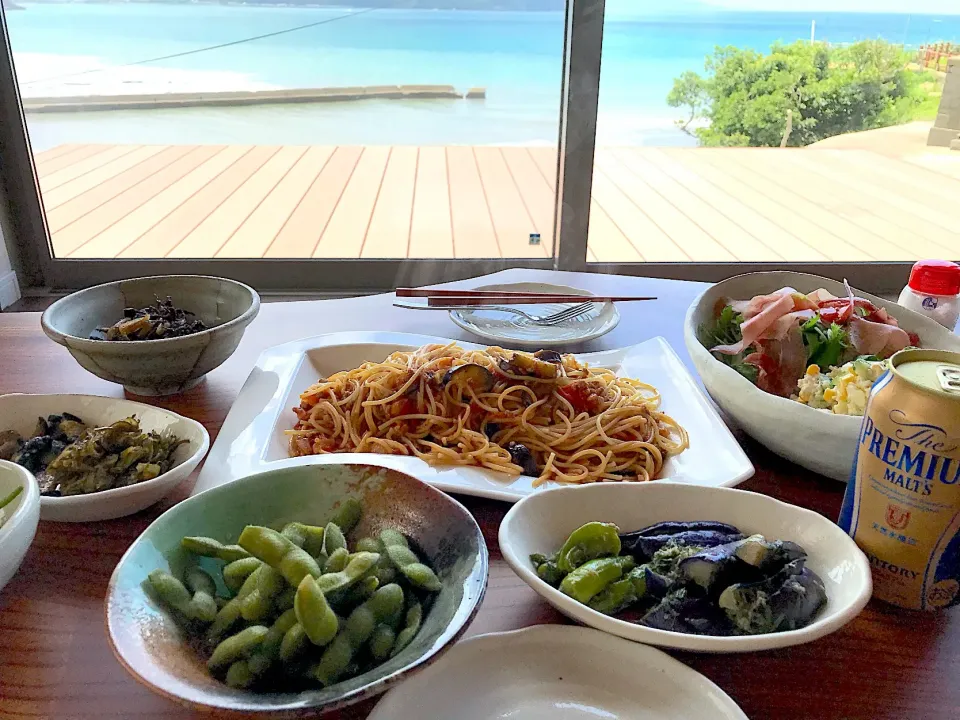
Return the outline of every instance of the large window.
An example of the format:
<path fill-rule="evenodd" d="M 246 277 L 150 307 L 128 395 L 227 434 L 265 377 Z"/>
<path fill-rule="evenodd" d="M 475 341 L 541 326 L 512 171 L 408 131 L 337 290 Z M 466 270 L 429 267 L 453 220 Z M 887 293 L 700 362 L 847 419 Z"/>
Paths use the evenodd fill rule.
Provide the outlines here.
<path fill-rule="evenodd" d="M 960 258 L 960 153 L 949 149 L 951 134 L 960 134 L 960 74 L 946 72 L 960 62 L 960 9 L 921 0 L 796 0 L 787 12 L 762 0 L 291 0 L 252 3 L 4 1 L 3 14 L 10 59 L 0 71 L 4 181 L 15 205 L 24 283 L 68 287 L 144 272 L 220 272 L 272 288 L 369 289 L 463 277 L 510 266 L 613 271 L 713 280 L 744 269 L 792 267 L 845 277 L 878 291 L 901 286 L 906 265 L 920 257 Z"/>

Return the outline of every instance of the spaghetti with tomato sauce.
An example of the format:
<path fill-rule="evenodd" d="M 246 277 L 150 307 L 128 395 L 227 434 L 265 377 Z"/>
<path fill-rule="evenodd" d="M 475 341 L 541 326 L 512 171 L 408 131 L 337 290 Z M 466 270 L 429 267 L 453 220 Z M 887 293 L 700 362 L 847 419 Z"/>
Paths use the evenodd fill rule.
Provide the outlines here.
<path fill-rule="evenodd" d="M 485 350 L 465 350 L 454 344 L 428 345 L 410 352 L 395 352 L 381 362 L 371 362 L 320 380 L 302 394 L 295 427 L 289 431 L 292 456 L 345 452 L 413 455 L 433 464 L 478 466 L 515 476 L 522 474 L 534 476 L 535 486 L 549 480 L 566 483 L 585 483 L 601 481 L 645 481 L 659 477 L 666 459 L 685 450 L 690 442 L 682 425 L 659 410 L 661 396 L 654 386 L 580 363 L 572 356 L 545 350 L 532 354 L 492 347 Z"/>

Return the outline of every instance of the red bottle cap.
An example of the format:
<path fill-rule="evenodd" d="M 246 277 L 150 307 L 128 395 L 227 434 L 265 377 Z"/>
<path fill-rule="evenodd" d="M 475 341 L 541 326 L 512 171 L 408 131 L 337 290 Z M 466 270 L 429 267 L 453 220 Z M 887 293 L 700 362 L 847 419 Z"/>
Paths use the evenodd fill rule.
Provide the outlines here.
<path fill-rule="evenodd" d="M 908 283 L 909 287 L 915 291 L 922 294 L 951 296 L 960 294 L 960 265 L 952 262 L 941 260 L 924 260 L 918 262 L 913 266 Z"/>

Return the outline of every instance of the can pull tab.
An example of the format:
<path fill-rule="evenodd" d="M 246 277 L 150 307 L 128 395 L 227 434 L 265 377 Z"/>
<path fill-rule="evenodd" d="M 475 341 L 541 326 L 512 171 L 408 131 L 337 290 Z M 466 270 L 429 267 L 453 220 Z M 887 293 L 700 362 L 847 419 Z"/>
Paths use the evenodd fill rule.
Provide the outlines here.
<path fill-rule="evenodd" d="M 937 368 L 937 378 L 943 390 L 949 393 L 960 395 L 960 370 L 955 366 L 945 365 Z"/>

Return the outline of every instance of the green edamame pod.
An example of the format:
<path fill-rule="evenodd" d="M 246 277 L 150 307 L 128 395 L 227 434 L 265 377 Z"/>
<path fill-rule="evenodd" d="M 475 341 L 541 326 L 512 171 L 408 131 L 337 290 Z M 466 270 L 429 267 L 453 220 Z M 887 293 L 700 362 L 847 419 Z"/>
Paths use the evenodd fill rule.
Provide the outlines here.
<path fill-rule="evenodd" d="M 294 610 L 290 609 L 279 616 L 270 628 L 261 644 L 248 660 L 250 668 L 255 676 L 261 675 L 268 670 L 279 657 L 280 648 L 284 636 L 288 630 L 298 623 Z"/>
<path fill-rule="evenodd" d="M 219 596 L 215 596 L 215 601 L 218 611 L 224 607 L 228 603 L 230 599 L 225 597 Z"/>
<path fill-rule="evenodd" d="M 302 625 L 299 622 L 294 625 L 284 634 L 279 651 L 280 660 L 286 663 L 291 661 L 303 652 L 310 645 L 309 640 Z"/>
<path fill-rule="evenodd" d="M 556 563 L 560 570 L 568 573 L 587 562 L 600 557 L 619 555 L 621 548 L 618 527 L 612 523 L 590 522 L 575 530 L 568 538 L 557 554 Z"/>
<path fill-rule="evenodd" d="M 276 531 L 266 527 L 250 525 L 245 528 L 239 537 L 239 545 L 251 554 L 279 571 L 291 586 L 297 586 L 306 574 L 318 578 L 322 573 L 316 560 L 305 550 L 297 546 L 288 538 Z"/>
<path fill-rule="evenodd" d="M 565 594 L 584 604 L 588 604 L 592 598 L 613 582 L 620 579 L 624 572 L 631 570 L 635 564 L 633 558 L 628 556 L 618 556 L 593 559 L 581 565 L 567 575 L 560 584 L 559 589 Z"/>
<path fill-rule="evenodd" d="M 329 593 L 327 599 L 331 606 L 336 610 L 346 610 L 357 606 L 371 597 L 381 584 L 375 575 L 367 575 L 351 587 L 341 591 Z"/>
<path fill-rule="evenodd" d="M 338 620 L 317 583 L 312 577 L 306 575 L 297 588 L 294 606 L 294 610 L 298 621 L 312 644 L 319 646 L 324 646 L 331 642 L 338 632 Z"/>
<path fill-rule="evenodd" d="M 312 671 L 313 677 L 326 686 L 331 684 L 344 674 L 350 665 L 354 656 L 369 639 L 378 624 L 395 613 L 398 606 L 402 606 L 404 594 L 401 588 L 395 584 L 379 588 L 372 597 L 353 610 L 339 632 Z"/>
<path fill-rule="evenodd" d="M 342 503 L 332 520 L 344 534 L 349 533 L 360 521 L 362 514 L 362 506 L 360 502 L 354 498 L 347 498 Z"/>
<path fill-rule="evenodd" d="M 213 622 L 218 612 L 218 608 L 215 600 L 216 584 L 212 577 L 199 567 L 190 567 L 185 573 L 184 581 L 187 587 L 193 594 L 191 602 L 192 606 L 191 613 L 191 618 L 208 623 Z"/>
<path fill-rule="evenodd" d="M 316 580 L 323 594 L 327 594 L 350 587 L 364 577 L 369 571 L 375 567 L 381 556 L 375 553 L 356 553 L 341 572 L 323 574 Z"/>
<path fill-rule="evenodd" d="M 298 522 L 291 522 L 284 527 L 281 533 L 300 547 L 304 549 L 312 556 L 317 556 L 321 551 L 323 546 L 324 528 L 319 526 L 313 526 Z"/>
<path fill-rule="evenodd" d="M 274 605 L 274 599 L 285 589 L 286 585 L 283 575 L 270 565 L 263 565 L 258 572 L 256 588 L 241 602 L 241 613 L 246 621 L 256 621 L 265 618 L 272 612 Z"/>
<path fill-rule="evenodd" d="M 385 566 L 381 566 L 378 562 L 378 566 L 376 570 L 376 577 L 381 585 L 385 585 L 396 581 L 397 577 L 397 572 L 391 563 Z M 385 554 L 383 557 L 389 561 Z"/>
<path fill-rule="evenodd" d="M 269 629 L 263 626 L 255 625 L 247 628 L 221 642 L 216 648 L 207 663 L 209 669 L 213 671 L 230 665 L 236 661 L 252 653 L 262 642 Z"/>
<path fill-rule="evenodd" d="M 248 661 L 244 660 L 239 660 L 231 664 L 226 674 L 226 684 L 231 687 L 240 689 L 248 687 L 253 683 L 255 676 L 251 669 Z"/>
<path fill-rule="evenodd" d="M 189 618 L 193 617 L 192 595 L 181 581 L 169 573 L 158 569 L 151 572 L 148 576 L 148 581 L 155 592 L 165 604 Z"/>
<path fill-rule="evenodd" d="M 380 541 L 384 547 L 396 545 L 409 548 L 409 542 L 403 534 L 397 530 L 390 528 L 388 528 L 381 531 L 379 537 Z"/>
<path fill-rule="evenodd" d="M 262 565 L 262 561 L 254 557 L 247 557 L 230 563 L 225 565 L 222 572 L 224 583 L 232 592 L 236 593 L 248 576 Z"/>
<path fill-rule="evenodd" d="M 261 568 L 257 567 L 246 579 L 235 597 L 228 602 L 218 613 L 207 633 L 207 638 L 212 641 L 217 640 L 231 628 L 241 617 L 241 602 L 256 589 Z"/>
<path fill-rule="evenodd" d="M 370 639 L 369 644 L 371 656 L 379 663 L 388 658 L 396 639 L 396 634 L 392 628 L 386 624 L 380 624 L 375 629 Z"/>
<path fill-rule="evenodd" d="M 365 537 L 360 539 L 356 542 L 355 549 L 356 552 L 372 552 L 377 553 L 381 552 L 381 545 L 375 538 L 369 537 Z"/>
<path fill-rule="evenodd" d="M 417 601 L 413 601 L 407 611 L 405 621 L 404 628 L 398 633 L 393 647 L 390 653 L 390 657 L 394 657 L 407 647 L 419 631 L 422 621 L 423 612 L 421 604 Z"/>
<path fill-rule="evenodd" d="M 284 612 L 293 608 L 294 600 L 296 592 L 296 588 L 288 585 L 278 594 L 274 600 L 274 607 L 279 612 Z"/>
<path fill-rule="evenodd" d="M 345 568 L 349 560 L 350 554 L 346 548 L 338 548 L 330 554 L 323 568 L 324 573 L 339 572 Z"/>
<path fill-rule="evenodd" d="M 420 562 L 415 553 L 407 547 L 397 544 L 386 545 L 386 553 L 396 568 L 415 586 L 433 592 L 437 592 L 442 588 L 442 584 L 431 568 Z"/>
<path fill-rule="evenodd" d="M 322 552 L 328 556 L 332 556 L 335 551 L 339 549 L 347 549 L 346 537 L 340 527 L 331 521 L 325 528 Z"/>
<path fill-rule="evenodd" d="M 216 558 L 228 563 L 248 557 L 250 553 L 238 545 L 225 545 L 212 538 L 199 537 L 185 537 L 180 541 L 183 548 L 196 555 Z"/>

